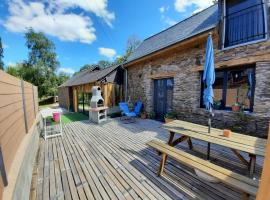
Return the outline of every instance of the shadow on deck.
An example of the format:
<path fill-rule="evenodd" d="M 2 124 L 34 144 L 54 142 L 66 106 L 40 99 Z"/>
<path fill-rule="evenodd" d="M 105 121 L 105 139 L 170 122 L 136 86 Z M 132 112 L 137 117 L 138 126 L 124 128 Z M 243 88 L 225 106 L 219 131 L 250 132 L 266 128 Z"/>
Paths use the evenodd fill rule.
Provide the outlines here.
<path fill-rule="evenodd" d="M 164 130 L 160 128 L 161 123 L 150 120 L 139 120 L 135 123 L 125 124 L 118 120 L 110 120 L 106 123 L 101 125 L 97 125 L 84 121 L 71 123 L 64 126 L 64 133 L 63 137 L 53 138 L 46 141 L 40 138 L 40 147 L 36 162 L 36 166 L 33 177 L 32 186 L 31 199 L 140 199 L 200 199 L 215 200 L 224 199 L 237 200 L 241 198 L 241 193 L 228 186 L 221 183 L 217 184 L 208 183 L 200 179 L 195 175 L 193 170 L 169 158 L 165 167 L 165 174 L 161 177 L 157 177 L 156 173 L 159 165 L 160 158 L 156 152 L 145 144 L 149 141 L 155 139 L 166 141 L 168 137 L 168 133 Z M 217 164 L 228 168 L 243 174 L 247 173 L 246 166 L 242 165 L 236 157 L 228 150 L 212 144 L 212 161 Z M 180 148 L 188 152 L 203 158 L 205 158 L 206 146 L 203 142 L 193 141 L 195 149 L 190 152 L 185 143 L 178 146 Z M 261 167 L 257 165 L 257 175 L 261 173 Z M 262 163 L 262 159 L 258 159 L 258 163 Z"/>

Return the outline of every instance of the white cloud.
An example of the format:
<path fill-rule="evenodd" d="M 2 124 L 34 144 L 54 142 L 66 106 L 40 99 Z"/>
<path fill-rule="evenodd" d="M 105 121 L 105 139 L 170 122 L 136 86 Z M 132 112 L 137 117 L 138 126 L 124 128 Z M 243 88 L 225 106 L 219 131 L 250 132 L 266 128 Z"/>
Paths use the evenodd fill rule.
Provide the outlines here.
<path fill-rule="evenodd" d="M 162 14 L 163 13 L 165 12 L 165 7 L 163 6 L 159 8 L 159 10 Z"/>
<path fill-rule="evenodd" d="M 112 22 L 115 18 L 114 13 L 109 12 L 107 9 L 107 0 L 45 0 L 38 2 L 34 1 L 16 0 L 12 0 L 8 3 L 9 9 L 9 15 L 4 23 L 5 28 L 12 32 L 25 32 L 30 27 L 37 31 L 39 31 L 49 35 L 54 36 L 64 41 L 77 41 L 89 44 L 96 40 L 95 29 L 91 19 L 82 12 L 78 14 L 77 13 L 73 13 L 71 9 L 76 8 L 80 8 L 82 11 L 91 12 L 100 17 L 110 26 L 112 26 Z"/>
<path fill-rule="evenodd" d="M 167 16 L 164 20 L 164 22 L 170 26 L 172 26 L 176 24 L 178 22 L 168 17 Z"/>
<path fill-rule="evenodd" d="M 2 47 L 3 45 L 3 49 L 8 49 L 9 47 L 7 44 L 3 43 Z"/>
<path fill-rule="evenodd" d="M 60 73 L 61 72 L 68 73 L 66 74 L 71 74 L 71 75 L 75 73 L 75 72 L 76 71 L 71 68 L 59 68 L 58 72 Z"/>
<path fill-rule="evenodd" d="M 162 14 L 167 11 L 169 10 L 169 6 L 165 7 L 167 6 L 163 6 L 159 8 L 160 13 L 162 13 Z"/>
<path fill-rule="evenodd" d="M 101 55 L 105 56 L 111 59 L 116 55 L 116 51 L 114 49 L 101 47 L 99 49 L 100 56 Z"/>
<path fill-rule="evenodd" d="M 12 62 L 8 62 L 7 66 L 10 67 L 15 67 L 16 65 L 16 63 Z"/>
<path fill-rule="evenodd" d="M 176 11 L 177 11 L 181 13 L 185 12 L 187 8 L 191 6 L 195 6 L 196 8 L 196 10 L 192 13 L 195 13 L 200 11 L 208 7 L 213 4 L 213 1 L 211 0 L 175 0 L 174 6 Z"/>
<path fill-rule="evenodd" d="M 58 9 L 65 10 L 72 8 L 80 8 L 86 11 L 92 12 L 93 13 L 97 16 L 102 18 L 109 26 L 112 26 L 112 22 L 115 18 L 115 14 L 114 13 L 107 10 L 108 2 L 107 0 L 49 0 L 51 3 L 51 9 L 55 9 L 60 10 Z"/>

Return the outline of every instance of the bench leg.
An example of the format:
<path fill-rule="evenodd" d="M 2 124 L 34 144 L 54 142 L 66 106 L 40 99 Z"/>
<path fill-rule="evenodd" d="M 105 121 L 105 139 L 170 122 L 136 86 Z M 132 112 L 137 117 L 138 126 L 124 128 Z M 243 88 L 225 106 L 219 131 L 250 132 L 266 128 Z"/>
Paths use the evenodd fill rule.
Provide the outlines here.
<path fill-rule="evenodd" d="M 172 146 L 173 142 L 173 140 L 175 133 L 174 132 L 170 132 L 170 136 L 168 141 L 168 145 Z"/>
<path fill-rule="evenodd" d="M 174 146 L 173 143 L 173 141 L 175 133 L 170 131 L 170 134 L 168 142 L 167 142 L 170 146 Z M 161 152 L 158 152 L 158 155 L 161 155 Z"/>
<path fill-rule="evenodd" d="M 193 148 L 193 146 L 190 136 L 187 141 L 189 146 L 189 149 L 192 150 Z"/>
<path fill-rule="evenodd" d="M 250 195 L 247 193 L 243 193 L 242 198 L 244 200 L 249 200 Z"/>
<path fill-rule="evenodd" d="M 160 165 L 158 173 L 158 176 L 161 176 L 163 172 L 165 163 L 166 161 L 167 155 L 164 153 L 162 153 L 161 162 L 160 160 Z"/>
<path fill-rule="evenodd" d="M 250 162 L 249 171 L 249 175 L 252 179 L 254 174 L 256 162 L 256 155 L 249 154 L 251 155 L 249 155 L 250 157 Z"/>

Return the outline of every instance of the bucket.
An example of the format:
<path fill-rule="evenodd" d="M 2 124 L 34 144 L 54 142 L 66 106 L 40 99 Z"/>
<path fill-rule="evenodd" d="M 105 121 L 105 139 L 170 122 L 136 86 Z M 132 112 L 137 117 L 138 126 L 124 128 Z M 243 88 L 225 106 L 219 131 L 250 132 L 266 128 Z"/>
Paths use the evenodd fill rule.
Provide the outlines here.
<path fill-rule="evenodd" d="M 59 122 L 60 120 L 60 113 L 56 112 L 57 113 L 53 113 L 53 119 L 55 122 Z"/>

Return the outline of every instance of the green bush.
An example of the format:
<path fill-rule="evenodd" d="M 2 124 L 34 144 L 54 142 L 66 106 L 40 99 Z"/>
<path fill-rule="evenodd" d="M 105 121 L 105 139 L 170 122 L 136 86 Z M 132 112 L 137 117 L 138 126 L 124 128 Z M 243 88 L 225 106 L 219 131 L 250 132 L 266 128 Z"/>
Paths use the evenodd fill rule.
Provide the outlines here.
<path fill-rule="evenodd" d="M 149 118 L 151 119 L 155 119 L 156 117 L 156 113 L 153 111 L 152 110 L 149 114 Z"/>
<path fill-rule="evenodd" d="M 174 111 L 170 111 L 172 112 L 168 112 L 165 116 L 165 118 L 172 119 L 177 119 L 177 113 Z"/>

